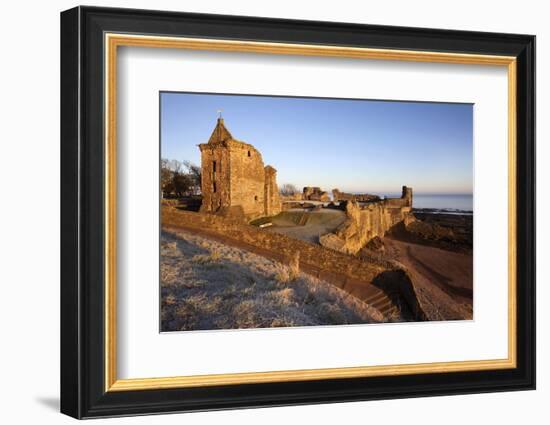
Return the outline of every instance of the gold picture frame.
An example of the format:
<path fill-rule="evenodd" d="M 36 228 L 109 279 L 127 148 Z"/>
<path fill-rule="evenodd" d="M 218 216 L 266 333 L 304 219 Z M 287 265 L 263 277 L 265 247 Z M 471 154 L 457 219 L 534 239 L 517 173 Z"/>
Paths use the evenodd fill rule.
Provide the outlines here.
<path fill-rule="evenodd" d="M 229 16 L 79 6 L 61 13 L 61 412 L 76 418 L 83 418 L 284 405 L 535 389 L 535 37 L 531 35 L 491 33 Z M 117 160 L 117 89 L 120 85 L 117 62 L 120 49 L 128 47 L 256 54 L 339 58 L 360 61 L 381 60 L 404 64 L 416 62 L 498 67 L 507 71 L 508 159 L 507 178 L 494 183 L 507 187 L 508 250 L 507 282 L 498 283 L 507 288 L 507 341 L 507 357 L 494 359 L 347 367 L 163 377 L 121 378 L 117 372 L 117 341 L 121 340 L 117 326 Z"/>
<path fill-rule="evenodd" d="M 105 313 L 105 348 L 105 391 L 143 390 L 292 381 L 402 375 L 413 374 L 504 369 L 516 367 L 516 278 L 515 274 L 516 244 L 516 175 L 516 135 L 515 128 L 516 106 L 516 58 L 511 56 L 500 56 L 401 50 L 342 47 L 239 41 L 115 34 L 106 33 L 105 38 L 105 62 L 106 82 L 105 91 L 107 124 L 105 137 L 107 170 L 105 192 L 106 215 L 105 252 L 106 273 L 105 278 Z M 206 375 L 132 379 L 117 379 L 116 370 L 116 135 L 117 51 L 118 47 L 140 47 L 219 51 L 349 58 L 477 65 L 488 65 L 506 67 L 508 75 L 508 171 L 509 175 L 508 188 L 509 209 L 508 214 L 509 231 L 508 250 L 508 358 L 504 359 L 356 367 Z"/>

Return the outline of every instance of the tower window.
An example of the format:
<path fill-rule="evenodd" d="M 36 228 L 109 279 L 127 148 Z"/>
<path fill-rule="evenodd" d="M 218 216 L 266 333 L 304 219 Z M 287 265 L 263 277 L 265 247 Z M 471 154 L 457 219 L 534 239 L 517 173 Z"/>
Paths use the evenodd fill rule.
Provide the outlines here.
<path fill-rule="evenodd" d="M 247 153 L 248 157 L 251 157 L 251 152 L 250 149 Z"/>
<path fill-rule="evenodd" d="M 216 193 L 217 189 L 217 187 L 216 182 L 213 182 L 213 193 Z"/>
<path fill-rule="evenodd" d="M 216 171 L 216 165 L 217 165 L 216 161 L 213 161 L 212 165 L 213 165 L 212 169 L 215 174 Z"/>
<path fill-rule="evenodd" d="M 257 201 L 258 200 L 258 196 L 254 196 L 254 200 Z"/>

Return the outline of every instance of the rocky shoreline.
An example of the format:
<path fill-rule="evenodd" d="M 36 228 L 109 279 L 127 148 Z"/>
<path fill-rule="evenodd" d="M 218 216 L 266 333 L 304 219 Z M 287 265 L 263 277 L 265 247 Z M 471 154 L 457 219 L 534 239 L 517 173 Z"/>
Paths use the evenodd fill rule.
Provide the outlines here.
<path fill-rule="evenodd" d="M 413 208 L 413 213 L 424 214 L 436 214 L 459 215 L 473 215 L 473 211 L 471 210 L 452 209 L 446 208 L 448 209 L 428 208 Z"/>
<path fill-rule="evenodd" d="M 407 242 L 432 246 L 451 251 L 471 254 L 473 251 L 473 215 L 471 211 L 454 211 L 431 209 L 414 209 L 413 214 L 415 219 L 406 225 L 398 225 L 391 229 L 390 235 L 395 238 Z"/>

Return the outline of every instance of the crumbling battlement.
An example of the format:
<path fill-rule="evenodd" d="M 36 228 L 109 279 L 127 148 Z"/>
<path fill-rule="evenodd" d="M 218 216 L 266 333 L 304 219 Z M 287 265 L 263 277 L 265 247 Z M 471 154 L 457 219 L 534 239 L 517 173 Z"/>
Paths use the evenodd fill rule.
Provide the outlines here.
<path fill-rule="evenodd" d="M 408 207 L 412 208 L 413 197 L 412 188 L 403 185 L 402 192 L 402 196 L 399 198 L 387 198 L 383 200 L 385 206 L 390 207 Z"/>
<path fill-rule="evenodd" d="M 264 215 L 269 216 L 278 214 L 282 209 L 281 201 L 278 186 L 276 180 L 276 176 L 277 172 L 276 169 L 269 165 L 264 167 Z"/>
<path fill-rule="evenodd" d="M 303 194 L 299 192 L 292 194 L 281 194 L 279 195 L 282 202 L 295 202 L 302 201 L 303 199 Z"/>
<path fill-rule="evenodd" d="M 330 198 L 327 192 L 326 191 L 322 191 L 320 187 L 311 187 L 307 186 L 303 188 L 303 192 L 302 199 L 304 200 L 317 201 L 326 202 L 330 202 Z"/>
<path fill-rule="evenodd" d="M 337 188 L 332 190 L 333 196 L 333 202 L 346 201 L 369 202 L 375 201 L 379 201 L 380 197 L 376 195 L 368 194 L 353 194 L 349 193 L 341 192 Z"/>
<path fill-rule="evenodd" d="M 404 186 L 401 198 L 392 198 L 366 204 L 361 206 L 356 200 L 347 201 L 346 208 L 346 213 L 347 217 L 346 221 L 339 226 L 334 233 L 325 234 L 320 237 L 320 244 L 325 247 L 342 252 L 355 255 L 372 239 L 377 236 L 382 238 L 390 228 L 403 221 L 407 224 L 415 217 L 411 214 L 412 206 L 412 189 Z"/>

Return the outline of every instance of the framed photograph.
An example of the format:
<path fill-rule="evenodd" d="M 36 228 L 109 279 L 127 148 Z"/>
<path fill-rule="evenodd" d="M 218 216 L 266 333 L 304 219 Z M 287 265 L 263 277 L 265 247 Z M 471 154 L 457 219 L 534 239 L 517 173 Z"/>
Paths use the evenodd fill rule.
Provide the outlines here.
<path fill-rule="evenodd" d="M 535 36 L 119 9 L 79 7 L 61 13 L 61 222 L 61 412 L 79 418 L 535 389 Z"/>

